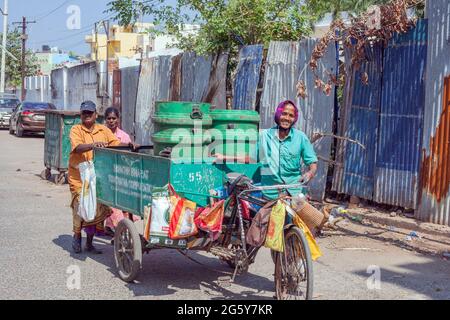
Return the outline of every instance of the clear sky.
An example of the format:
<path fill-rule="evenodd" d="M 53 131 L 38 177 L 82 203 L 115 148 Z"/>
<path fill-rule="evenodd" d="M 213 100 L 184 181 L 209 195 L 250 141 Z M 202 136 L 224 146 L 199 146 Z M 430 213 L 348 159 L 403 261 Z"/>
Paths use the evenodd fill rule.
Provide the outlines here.
<path fill-rule="evenodd" d="M 9 0 L 9 16 L 8 20 L 9 28 L 16 28 L 11 22 L 22 22 L 22 15 L 31 21 L 35 20 L 37 23 L 27 25 L 29 36 L 27 43 L 27 48 L 41 49 L 42 45 L 48 44 L 52 47 L 56 46 L 67 51 L 72 50 L 79 54 L 87 54 L 89 51 L 89 47 L 84 41 L 85 35 L 90 34 L 96 21 L 106 18 L 112 14 L 104 13 L 110 0 Z M 80 20 L 79 29 L 76 21 L 72 18 L 74 11 L 67 13 L 68 9 L 73 8 L 73 6 L 79 6 Z M 150 17 L 145 17 L 143 22 L 151 22 Z M 69 29 L 67 25 L 68 20 L 75 23 L 69 24 L 73 29 Z M 0 0 L 0 7 L 3 8 L 3 0 Z M 3 27 L 3 19 L 0 25 L 0 31 Z"/>

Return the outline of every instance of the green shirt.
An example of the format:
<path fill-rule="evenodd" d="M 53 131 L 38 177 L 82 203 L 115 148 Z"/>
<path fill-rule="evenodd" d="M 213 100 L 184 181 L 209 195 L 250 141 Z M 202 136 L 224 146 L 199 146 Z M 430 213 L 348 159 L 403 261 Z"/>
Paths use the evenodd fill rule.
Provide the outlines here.
<path fill-rule="evenodd" d="M 280 140 L 278 134 L 278 126 L 262 131 L 259 139 L 258 148 L 258 157 L 261 164 L 261 184 L 266 186 L 284 184 L 298 184 L 302 174 L 301 172 L 302 162 L 308 166 L 318 161 L 316 154 L 311 143 L 306 134 L 292 127 L 289 134 L 284 140 Z M 271 199 L 276 199 L 278 196 L 278 190 L 269 190 L 263 192 L 264 196 Z M 287 190 L 293 195 L 303 190 L 299 188 L 291 188 Z"/>

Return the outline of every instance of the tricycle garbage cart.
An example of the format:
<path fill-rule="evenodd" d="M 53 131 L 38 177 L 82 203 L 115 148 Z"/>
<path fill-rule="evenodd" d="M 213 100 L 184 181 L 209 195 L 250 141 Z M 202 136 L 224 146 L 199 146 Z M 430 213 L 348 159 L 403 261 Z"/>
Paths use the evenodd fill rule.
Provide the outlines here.
<path fill-rule="evenodd" d="M 185 239 L 170 239 L 168 235 L 150 234 L 146 240 L 130 219 L 122 219 L 115 231 L 114 244 L 115 263 L 122 281 L 131 282 L 136 278 L 142 266 L 142 254 L 154 249 L 168 248 L 177 249 L 184 254 L 189 250 L 202 250 L 219 257 L 234 269 L 232 281 L 237 274 L 245 273 L 253 262 L 260 247 L 252 247 L 246 244 L 246 233 L 251 223 L 251 217 L 244 218 L 240 200 L 244 200 L 264 206 L 265 200 L 249 195 L 250 190 L 259 191 L 258 187 L 252 185 L 253 181 L 260 181 L 259 164 L 240 164 L 234 163 L 214 164 L 212 159 L 207 159 L 200 162 L 182 162 L 141 152 L 131 152 L 117 149 L 103 148 L 94 148 L 94 159 L 97 181 L 97 201 L 108 206 L 128 212 L 143 218 L 152 206 L 152 199 L 170 184 L 178 195 L 203 207 L 209 206 L 211 198 L 211 190 L 218 190 L 226 184 L 229 195 L 225 205 L 222 231 L 218 239 L 212 240 L 206 235 L 202 238 L 193 237 Z M 305 238 L 301 230 L 291 225 L 286 225 L 284 234 L 290 249 L 283 255 L 276 256 L 277 296 L 284 299 L 288 290 L 296 298 L 310 298 L 312 294 L 312 277 L 311 258 Z M 300 287 L 300 283 L 306 285 L 307 290 L 297 294 L 296 289 Z"/>

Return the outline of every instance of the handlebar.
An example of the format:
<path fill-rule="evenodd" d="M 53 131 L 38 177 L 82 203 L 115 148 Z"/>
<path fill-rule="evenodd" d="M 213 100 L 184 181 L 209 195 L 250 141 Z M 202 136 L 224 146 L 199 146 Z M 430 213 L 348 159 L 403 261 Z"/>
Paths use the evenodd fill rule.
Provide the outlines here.
<path fill-rule="evenodd" d="M 266 186 L 262 186 L 258 187 L 251 184 L 250 183 L 250 188 L 242 191 L 241 192 L 238 196 L 239 197 L 240 197 L 245 194 L 248 193 L 259 191 L 276 190 L 282 189 L 297 188 L 309 188 L 304 184 L 299 183 L 297 184 L 290 184 L 278 185 Z"/>
<path fill-rule="evenodd" d="M 129 146 L 109 146 L 111 147 L 106 147 L 107 149 L 120 150 L 130 150 L 133 148 Z M 153 150 L 154 148 L 154 146 L 146 145 L 142 146 L 140 146 L 133 151 L 136 152 L 137 152 L 141 150 Z"/>

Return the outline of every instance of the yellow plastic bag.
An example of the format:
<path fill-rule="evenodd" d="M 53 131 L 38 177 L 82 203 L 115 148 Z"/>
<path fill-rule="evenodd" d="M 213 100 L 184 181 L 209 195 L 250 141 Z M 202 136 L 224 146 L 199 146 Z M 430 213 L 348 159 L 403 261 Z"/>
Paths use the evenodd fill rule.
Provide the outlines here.
<path fill-rule="evenodd" d="M 286 210 L 285 205 L 279 200 L 276 205 L 272 208 L 268 229 L 264 246 L 269 248 L 275 251 L 282 252 L 284 251 L 283 234 L 285 220 Z"/>
<path fill-rule="evenodd" d="M 304 233 L 307 241 L 310 248 L 311 256 L 314 262 L 317 259 L 322 256 L 322 253 L 320 249 L 311 232 L 307 226 L 298 215 L 295 215 L 293 219 L 294 224 L 301 229 Z"/>

